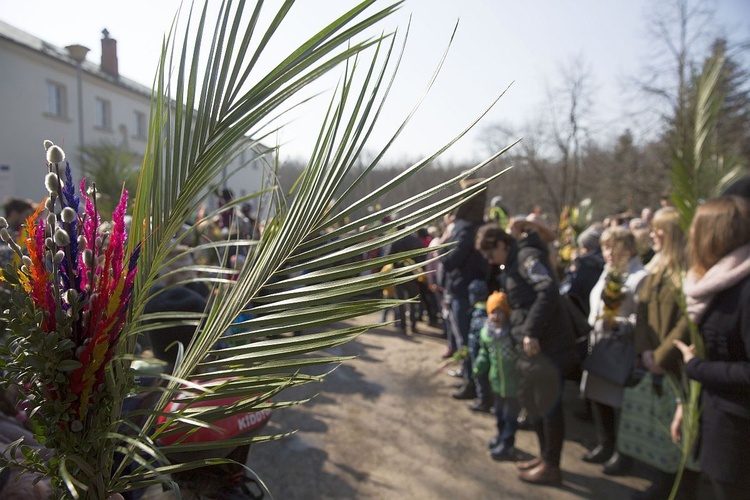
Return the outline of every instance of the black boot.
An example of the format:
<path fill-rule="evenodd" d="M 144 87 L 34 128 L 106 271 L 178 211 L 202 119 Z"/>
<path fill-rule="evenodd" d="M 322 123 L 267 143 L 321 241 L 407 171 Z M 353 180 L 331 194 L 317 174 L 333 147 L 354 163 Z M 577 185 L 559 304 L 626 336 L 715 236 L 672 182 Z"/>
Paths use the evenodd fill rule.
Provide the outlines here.
<path fill-rule="evenodd" d="M 633 465 L 632 458 L 626 455 L 623 455 L 616 451 L 615 451 L 607 462 L 604 463 L 603 474 L 616 476 L 623 475 L 631 471 Z"/>
<path fill-rule="evenodd" d="M 532 419 L 528 417 L 528 413 L 524 408 L 519 413 L 517 420 L 517 425 L 519 430 L 533 430 Z"/>
<path fill-rule="evenodd" d="M 660 500 L 668 498 L 674 482 L 676 478 L 675 474 L 666 473 L 659 470 L 656 476 L 650 487 L 644 491 L 635 493 L 631 496 L 631 500 Z"/>
<path fill-rule="evenodd" d="M 582 456 L 582 461 L 589 463 L 594 463 L 598 464 L 607 462 L 612 456 L 614 451 L 613 446 L 609 445 L 599 445 L 594 448 Z"/>
<path fill-rule="evenodd" d="M 460 390 L 452 394 L 452 398 L 462 400 L 467 400 L 476 398 L 476 391 L 474 385 L 472 381 L 465 382 Z"/>
<path fill-rule="evenodd" d="M 478 398 L 468 405 L 469 409 L 476 412 L 490 413 L 492 408 L 490 404 Z"/>

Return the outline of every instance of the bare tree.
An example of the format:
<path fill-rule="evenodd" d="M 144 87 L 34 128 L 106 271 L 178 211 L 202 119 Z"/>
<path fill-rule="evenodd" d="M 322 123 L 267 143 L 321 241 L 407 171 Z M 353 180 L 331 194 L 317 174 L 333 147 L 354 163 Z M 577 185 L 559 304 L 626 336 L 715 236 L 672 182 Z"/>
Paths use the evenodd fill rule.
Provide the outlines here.
<path fill-rule="evenodd" d="M 645 59 L 647 63 L 640 78 L 635 80 L 636 86 L 645 95 L 655 99 L 650 100 L 648 109 L 660 109 L 660 118 L 668 123 L 683 112 L 687 107 L 690 82 L 696 71 L 696 66 L 711 41 L 716 37 L 715 14 L 712 2 L 693 0 L 672 0 L 654 4 L 654 10 L 647 27 L 648 38 L 652 40 L 651 51 Z"/>
<path fill-rule="evenodd" d="M 491 198 L 494 194 L 501 195 L 514 212 L 529 211 L 534 205 L 542 205 L 544 209 L 553 210 L 557 215 L 563 204 L 559 189 L 559 179 L 550 159 L 551 151 L 549 147 L 544 122 L 539 118 L 518 126 L 507 123 L 495 123 L 485 128 L 480 138 L 491 148 L 511 143 L 519 137 L 523 139 L 500 159 L 507 166 L 514 166 L 513 170 L 502 177 L 499 181 L 502 185 L 498 188 L 496 193 L 489 193 Z"/>
<path fill-rule="evenodd" d="M 510 151 L 508 156 L 523 173 L 513 172 L 508 176 L 508 181 L 525 179 L 526 185 L 521 189 L 510 190 L 517 206 L 527 206 L 540 205 L 558 215 L 564 207 L 576 204 L 582 199 L 580 185 L 586 145 L 590 139 L 589 121 L 592 105 L 593 82 L 590 72 L 581 58 L 576 58 L 561 69 L 561 82 L 548 91 L 548 98 L 544 108 L 546 112 L 530 119 L 522 125 L 516 126 L 506 123 L 496 123 L 484 129 L 480 137 L 490 150 L 511 142 L 520 136 L 523 140 Z M 530 199 L 533 194 L 537 199 Z"/>
<path fill-rule="evenodd" d="M 582 145 L 589 137 L 589 128 L 586 122 L 590 114 L 593 100 L 592 95 L 594 88 L 591 72 L 581 57 L 577 57 L 561 69 L 562 81 L 558 89 L 550 93 L 550 100 L 552 138 L 560 156 L 559 160 L 561 175 L 560 195 L 562 206 L 576 204 L 579 200 L 579 179 L 582 161 Z"/>

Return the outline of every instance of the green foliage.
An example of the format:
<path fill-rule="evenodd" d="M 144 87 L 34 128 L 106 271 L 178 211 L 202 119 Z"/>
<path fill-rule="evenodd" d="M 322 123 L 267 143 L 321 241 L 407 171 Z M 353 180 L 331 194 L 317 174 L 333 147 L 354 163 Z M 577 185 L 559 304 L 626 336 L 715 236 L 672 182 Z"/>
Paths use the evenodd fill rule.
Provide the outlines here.
<path fill-rule="evenodd" d="M 708 59 L 700 75 L 694 79 L 694 85 L 692 89 L 690 114 L 686 124 L 678 123 L 675 132 L 672 167 L 672 178 L 674 189 L 672 196 L 673 205 L 680 211 L 682 228 L 687 231 L 697 207 L 701 201 L 718 195 L 724 187 L 736 180 L 742 173 L 742 167 L 736 157 L 721 148 L 717 130 L 721 115 L 724 93 L 720 83 L 723 74 L 725 58 L 722 51 Z"/>
<path fill-rule="evenodd" d="M 104 412 L 90 412 L 89 417 L 85 422 L 73 421 L 70 406 L 78 400 L 70 390 L 70 373 L 82 365 L 75 357 L 76 346 L 70 339 L 72 316 L 58 315 L 57 330 L 47 332 L 42 326 L 43 311 L 37 309 L 29 297 L 16 291 L 12 293 L 12 301 L 7 318 L 8 331 L 0 349 L 0 368 L 3 372 L 2 383 L 5 390 L 11 384 L 23 387 L 37 441 L 49 449 L 65 450 L 68 454 L 45 461 L 39 450 L 22 445 L 24 461 L 18 464 L 28 471 L 40 473 L 50 478 L 53 487 L 62 492 L 66 491 L 63 477 L 72 477 L 82 464 L 80 458 L 96 454 L 101 444 L 96 436 L 98 430 L 109 427 L 109 414 L 106 410 L 113 403 L 107 398 L 95 393 L 90 403 L 104 409 Z M 18 268 L 10 265 L 3 270 L 3 277 L 10 286 L 19 286 Z M 65 464 L 68 458 L 76 462 Z"/>
<path fill-rule="evenodd" d="M 688 464 L 695 465 L 694 451 L 699 439 L 701 406 L 700 396 L 701 392 L 701 384 L 695 380 L 689 379 L 683 369 L 682 374 L 682 380 L 677 380 L 675 376 L 670 376 L 670 385 L 681 402 L 683 414 L 681 425 L 681 439 L 680 444 L 682 455 L 677 475 L 670 494 L 670 500 L 676 498 L 683 472 Z M 683 291 L 679 290 L 677 294 L 682 313 L 687 317 L 690 335 L 690 342 L 695 348 L 696 356 L 705 357 L 705 348 L 702 336 L 696 323 L 688 317 L 686 299 Z"/>
<path fill-rule="evenodd" d="M 318 365 L 334 367 L 347 359 L 328 352 L 375 325 L 341 326 L 340 322 L 397 306 L 401 301 L 376 298 L 373 293 L 420 276 L 420 263 L 371 274 L 371 269 L 427 254 L 426 248 L 363 262 L 362 254 L 381 248 L 450 211 L 487 188 L 499 172 L 458 190 L 459 184 L 505 152 L 501 150 L 482 163 L 446 179 L 423 184 L 420 191 L 378 210 L 366 210 L 424 169 L 472 127 L 473 123 L 433 154 L 362 194 L 360 189 L 389 146 L 363 166 L 361 156 L 393 80 L 394 33 L 382 34 L 379 24 L 401 4 L 375 5 L 377 0 L 364 0 L 317 32 L 263 76 L 255 68 L 295 2 L 286 0 L 270 18 L 262 14 L 263 2 L 224 1 L 210 34 L 207 5 L 187 15 L 184 39 L 173 31 L 165 42 L 154 87 L 147 149 L 138 179 L 127 252 L 117 251 L 118 258 L 141 251 L 125 327 L 115 346 L 114 358 L 99 371 L 89 406 L 62 396 L 72 384 L 67 375 L 81 365 L 69 323 L 79 315 L 77 299 L 89 300 L 98 293 L 85 288 L 62 303 L 59 284 L 53 285 L 57 331 L 45 331 L 40 301 L 16 293 L 9 318 L 13 341 L 3 347 L 6 381 L 31 382 L 32 406 L 46 417 L 44 426 L 34 418 L 38 439 L 59 452 L 47 459 L 25 448 L 23 466 L 52 476 L 58 497 L 104 499 L 110 494 L 170 482 L 170 475 L 229 460 L 222 458 L 171 463 L 179 453 L 203 452 L 283 437 L 242 435 L 206 443 L 168 442 L 164 438 L 213 426 L 223 418 L 282 408 L 305 402 L 285 399 L 285 389 L 320 381 L 324 375 L 311 374 L 307 368 Z M 219 182 L 240 153 L 262 151 L 258 144 L 276 131 L 271 120 L 293 107 L 299 91 L 331 71 L 341 71 L 340 83 L 333 96 L 308 163 L 288 193 L 279 188 L 275 167 L 268 161 L 269 184 L 263 192 L 232 201 L 224 207 L 230 209 L 255 196 L 272 205 L 259 242 L 228 238 L 206 242 L 196 236 L 202 229 L 187 224 Z M 135 387 L 132 370 L 138 338 L 174 326 L 194 328 L 192 341 L 179 347 L 172 373 L 162 373 L 159 387 Z M 98 190 L 117 196 L 130 173 L 123 152 L 105 144 L 84 150 L 89 157 L 85 170 L 95 177 Z M 147 301 L 172 286 L 203 281 L 212 288 L 204 313 L 165 312 L 145 314 Z M 180 258 L 201 252 L 216 252 L 220 262 L 180 266 L 198 277 L 171 279 L 164 289 L 153 289 Z M 154 404 L 123 413 L 123 400 L 132 395 L 150 397 Z M 5 270 L 8 284 L 23 289 L 24 268 Z M 78 404 L 87 418 L 84 422 L 71 421 L 64 405 Z M 227 266 L 226 251 L 230 246 L 246 256 L 235 268 Z M 113 303 L 106 311 L 119 311 L 113 285 L 100 294 Z M 178 397 L 184 406 L 177 412 L 165 412 L 168 403 Z M 183 241 L 202 241 L 199 246 L 182 250 Z M 50 258 L 58 248 L 51 242 L 43 255 Z M 34 256 L 37 271 L 52 269 Z M 89 237 L 100 249 L 106 237 Z M 212 41 L 207 55 L 203 51 L 203 40 Z M 296 337 L 292 332 L 312 330 L 316 332 Z M 218 402 L 228 397 L 236 398 L 232 405 Z M 409 117 L 393 133 L 396 139 Z M 122 243 L 119 222 L 113 228 Z M 108 276 L 106 265 L 96 270 Z"/>
<path fill-rule="evenodd" d="M 81 489 L 91 498 L 104 497 L 109 489 L 108 479 L 113 457 L 108 451 L 114 443 L 109 437 L 115 400 L 104 388 L 105 371 L 124 323 L 135 267 L 126 265 L 123 272 L 124 220 L 125 196 L 116 210 L 111 231 L 100 231 L 100 217 L 92 200 L 96 194 L 77 196 L 68 167 L 63 182 L 60 177 L 60 163 L 64 158 L 64 151 L 46 140 L 48 170 L 45 182 L 49 195 L 41 206 L 26 220 L 25 237 L 16 242 L 9 232 L 7 219 L 0 218 L 0 236 L 23 265 L 10 264 L 3 270 L 2 278 L 10 293 L 11 303 L 2 316 L 7 323 L 4 342 L 0 346 L 0 380 L 4 387 L 18 388 L 24 399 L 24 411 L 39 443 L 54 451 L 54 457 L 27 447 L 22 460 L 12 455 L 8 459 L 16 466 L 48 477 L 59 498 L 77 498 Z M 119 384 L 124 387 L 130 385 L 130 378 L 123 378 Z M 80 211 L 82 198 L 86 209 Z M 137 262 L 137 253 L 130 262 Z"/>
<path fill-rule="evenodd" d="M 707 60 L 700 76 L 695 78 L 691 100 L 692 106 L 689 125 L 682 136 L 678 134 L 672 167 L 672 178 L 674 185 L 672 200 L 679 212 L 683 229 L 688 231 L 698 205 L 704 200 L 719 195 L 722 190 L 742 175 L 742 168 L 738 160 L 723 145 L 720 139 L 718 128 L 721 122 L 725 88 L 721 84 L 726 60 L 722 50 Z M 693 380 L 685 380 L 674 386 L 686 389 L 680 390 L 683 412 L 681 445 L 683 450 L 683 456 L 678 477 L 672 492 L 672 499 L 676 494 L 679 477 L 690 459 L 699 434 L 701 384 Z M 696 355 L 701 357 L 705 355 L 702 337 L 694 321 L 690 321 L 690 343 L 695 346 Z M 683 314 L 687 314 L 682 296 Z"/>
<path fill-rule="evenodd" d="M 136 190 L 139 172 L 137 156 L 125 147 L 117 145 L 107 141 L 100 142 L 86 145 L 80 148 L 81 171 L 87 179 L 89 185 L 96 184 L 97 192 L 97 205 L 104 218 L 108 219 L 119 200 L 123 187 L 133 194 Z"/>
<path fill-rule="evenodd" d="M 392 82 L 393 33 L 380 33 L 379 23 L 399 7 L 400 2 L 378 6 L 374 0 L 364 0 L 316 33 L 262 76 L 255 68 L 294 2 L 284 2 L 262 27 L 262 3 L 251 6 L 243 1 L 224 1 L 211 33 L 206 6 L 187 16 L 189 26 L 183 39 L 174 33 L 166 40 L 155 83 L 148 142 L 134 200 L 129 245 L 143 244 L 125 333 L 106 377 L 107 390 L 112 402 L 112 429 L 127 427 L 127 435 L 115 432 L 96 450 L 108 464 L 115 453 L 125 458 L 111 474 L 104 470 L 100 475 L 108 491 L 123 491 L 169 480 L 167 475 L 206 465 L 204 461 L 170 464 L 170 458 L 183 451 L 203 451 L 270 439 L 246 436 L 209 443 L 163 443 L 161 437 L 212 426 L 219 420 L 246 412 L 282 408 L 304 402 L 284 399 L 285 389 L 319 381 L 322 376 L 305 372 L 309 366 L 340 364 L 344 359 L 328 353 L 329 349 L 352 339 L 372 326 L 342 327 L 336 323 L 396 306 L 400 301 L 376 299 L 371 293 L 414 278 L 415 266 L 405 266 L 386 273 L 369 274 L 374 263 L 360 260 L 362 253 L 382 247 L 451 210 L 486 188 L 497 174 L 460 191 L 456 186 L 503 152 L 448 179 L 421 186 L 421 191 L 376 211 L 365 210 L 425 168 L 473 125 L 428 157 L 362 195 L 357 191 L 386 151 L 380 151 L 363 167 L 360 158 Z M 248 151 L 275 132 L 268 120 L 287 111 L 300 91 L 330 71 L 341 71 L 340 84 L 333 96 L 308 163 L 288 193 L 279 188 L 272 164 L 267 171 L 271 182 L 264 199 L 273 205 L 260 241 L 213 241 L 191 251 L 222 251 L 228 244 L 247 253 L 244 263 L 231 271 L 219 264 L 187 266 L 213 288 L 206 312 L 187 318 L 184 313 L 143 314 L 145 306 L 180 241 L 194 240 L 199 226 L 184 226 L 211 193 L 205 187 L 215 185 L 242 151 Z M 155 406 L 119 417 L 124 396 L 135 390 L 128 375 L 137 337 L 170 325 L 195 327 L 194 339 L 180 351 L 172 373 L 164 375 Z M 179 394 L 186 406 L 178 413 L 164 414 L 164 407 Z M 384 258 L 378 265 L 423 255 L 426 249 Z M 229 396 L 238 397 L 233 405 L 197 405 Z M 313 329 L 318 332 L 294 337 L 291 332 Z M 203 51 L 203 40 L 212 40 L 207 54 Z M 218 348 L 220 338 L 232 347 Z M 240 313 L 251 317 L 237 324 Z M 74 492 L 81 486 L 68 483 L 67 487 Z M 244 200 L 235 200 L 226 207 L 235 207 Z M 389 215 L 393 222 L 380 222 Z"/>

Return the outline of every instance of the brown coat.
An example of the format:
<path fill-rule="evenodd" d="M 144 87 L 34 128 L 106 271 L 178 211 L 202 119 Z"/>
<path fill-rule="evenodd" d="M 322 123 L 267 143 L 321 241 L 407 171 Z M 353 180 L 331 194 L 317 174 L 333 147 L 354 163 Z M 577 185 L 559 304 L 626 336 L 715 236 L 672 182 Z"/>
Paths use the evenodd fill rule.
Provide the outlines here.
<path fill-rule="evenodd" d="M 679 339 L 690 345 L 689 323 L 679 304 L 679 292 L 668 277 L 665 268 L 657 269 L 646 277 L 638 298 L 636 327 L 635 328 L 635 346 L 638 354 L 653 349 L 655 363 L 662 368 L 678 377 L 682 369 L 680 352 L 673 344 L 673 340 Z"/>

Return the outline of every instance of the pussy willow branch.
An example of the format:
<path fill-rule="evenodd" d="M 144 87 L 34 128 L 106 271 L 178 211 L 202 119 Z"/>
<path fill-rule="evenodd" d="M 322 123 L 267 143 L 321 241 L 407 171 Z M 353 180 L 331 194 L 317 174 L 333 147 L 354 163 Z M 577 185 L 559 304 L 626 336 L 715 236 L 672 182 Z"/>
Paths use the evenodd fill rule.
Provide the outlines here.
<path fill-rule="evenodd" d="M 65 223 L 61 218 L 60 222 L 63 226 L 63 229 L 68 233 L 70 240 L 67 250 L 65 253 L 68 266 L 68 270 L 69 288 L 73 286 L 75 282 L 74 268 L 74 264 L 72 260 L 70 248 L 73 240 L 77 235 L 71 234 L 71 229 L 72 223 Z M 62 188 L 62 183 L 60 176 L 59 163 L 55 163 L 54 166 L 57 177 L 57 181 L 56 185 L 60 202 L 61 212 L 65 207 L 65 200 Z M 80 343 L 80 333 L 77 322 L 74 317 L 72 324 L 72 334 L 73 340 L 78 346 Z M 75 217 L 78 217 L 77 212 Z"/>

